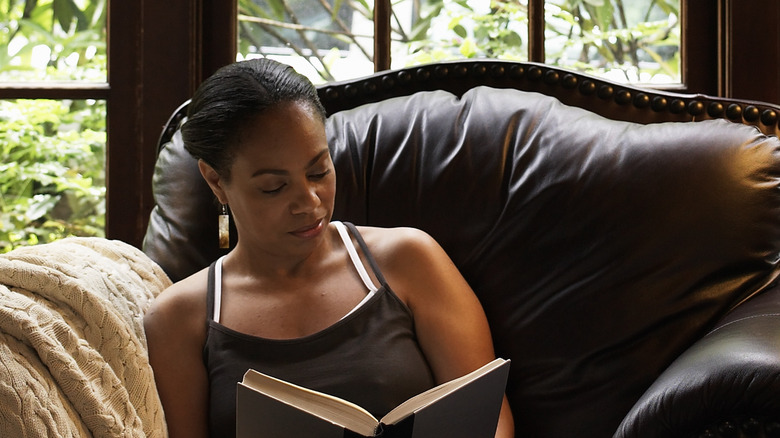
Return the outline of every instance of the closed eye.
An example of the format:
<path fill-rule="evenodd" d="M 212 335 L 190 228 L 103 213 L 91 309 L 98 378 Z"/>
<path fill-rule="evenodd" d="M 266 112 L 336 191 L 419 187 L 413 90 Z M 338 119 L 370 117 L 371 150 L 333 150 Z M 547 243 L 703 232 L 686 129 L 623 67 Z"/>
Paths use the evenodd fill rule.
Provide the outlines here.
<path fill-rule="evenodd" d="M 282 184 L 277 188 L 269 190 L 262 190 L 262 193 L 267 194 L 276 194 L 280 192 L 286 185 L 287 184 Z"/>
<path fill-rule="evenodd" d="M 318 173 L 310 175 L 309 178 L 313 180 L 320 180 L 327 176 L 327 175 L 331 173 L 331 170 L 329 169 L 321 173 Z"/>

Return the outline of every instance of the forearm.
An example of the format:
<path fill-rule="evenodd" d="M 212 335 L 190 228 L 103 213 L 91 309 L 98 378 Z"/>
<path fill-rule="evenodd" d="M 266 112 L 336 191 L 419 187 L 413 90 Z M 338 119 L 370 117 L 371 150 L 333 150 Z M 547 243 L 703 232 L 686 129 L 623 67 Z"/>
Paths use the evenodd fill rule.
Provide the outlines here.
<path fill-rule="evenodd" d="M 500 415 L 497 429 L 495 437 L 498 438 L 514 438 L 514 423 L 512 413 L 506 397 L 504 399 Z"/>

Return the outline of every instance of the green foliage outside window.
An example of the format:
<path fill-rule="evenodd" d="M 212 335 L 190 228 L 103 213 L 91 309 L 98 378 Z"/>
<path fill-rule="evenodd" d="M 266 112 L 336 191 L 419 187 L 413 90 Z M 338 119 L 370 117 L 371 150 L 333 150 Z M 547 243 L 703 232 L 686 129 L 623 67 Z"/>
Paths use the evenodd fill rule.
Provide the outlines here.
<path fill-rule="evenodd" d="M 78 100 L 21 99 L 0 101 L 0 252 L 6 252 L 18 246 L 48 242 L 68 236 L 104 236 L 105 210 L 106 101 Z M 0 82 L 81 81 L 106 82 L 105 20 L 107 0 L 0 0 Z"/>
<path fill-rule="evenodd" d="M 405 64 L 420 64 L 448 59 L 479 58 L 504 59 L 522 61 L 527 59 L 527 41 L 528 11 L 527 2 L 495 0 L 487 2 L 452 1 L 442 0 L 428 0 L 426 7 L 420 9 L 423 15 L 415 23 L 414 31 L 408 41 L 399 41 L 395 55 L 405 57 Z"/>
<path fill-rule="evenodd" d="M 0 0 L 0 81 L 106 81 L 106 30 L 107 0 Z"/>
<path fill-rule="evenodd" d="M 0 168 L 0 252 L 6 252 L 17 246 L 48 242 L 71 235 L 88 236 L 104 236 L 105 214 L 105 102 L 37 100 L 0 101 L 0 154 L 4 158 Z"/>
<path fill-rule="evenodd" d="M 545 9 L 546 33 L 546 62 L 596 74 L 609 75 L 614 79 L 626 82 L 644 82 L 679 83 L 681 79 L 679 71 L 680 51 L 679 0 L 548 0 Z"/>
<path fill-rule="evenodd" d="M 545 62 L 631 82 L 679 82 L 679 0 L 546 0 L 545 5 Z M 396 66 L 415 65 L 450 59 L 483 58 L 528 60 L 528 0 L 397 0 L 392 2 L 392 57 Z M 239 53 L 243 56 L 254 54 L 277 55 L 286 48 L 290 55 L 306 60 L 319 76 L 314 82 L 346 79 L 333 75 L 337 63 L 345 61 L 326 46 L 317 45 L 323 35 L 348 45 L 372 62 L 372 39 L 352 29 L 342 17 L 371 21 L 373 16 L 373 2 L 366 0 L 239 0 Z M 299 16 L 320 17 L 306 21 Z"/>

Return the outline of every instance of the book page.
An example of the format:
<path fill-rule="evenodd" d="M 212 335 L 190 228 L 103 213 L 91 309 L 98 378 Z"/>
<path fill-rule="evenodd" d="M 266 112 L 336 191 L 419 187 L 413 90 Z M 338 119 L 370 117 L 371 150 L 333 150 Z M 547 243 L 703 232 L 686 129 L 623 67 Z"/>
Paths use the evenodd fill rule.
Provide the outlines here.
<path fill-rule="evenodd" d="M 378 420 L 362 407 L 343 399 L 286 382 L 253 370 L 248 370 L 245 374 L 243 380 L 240 384 L 256 391 L 261 392 L 279 401 L 346 428 L 365 436 L 373 436 L 378 424 Z"/>

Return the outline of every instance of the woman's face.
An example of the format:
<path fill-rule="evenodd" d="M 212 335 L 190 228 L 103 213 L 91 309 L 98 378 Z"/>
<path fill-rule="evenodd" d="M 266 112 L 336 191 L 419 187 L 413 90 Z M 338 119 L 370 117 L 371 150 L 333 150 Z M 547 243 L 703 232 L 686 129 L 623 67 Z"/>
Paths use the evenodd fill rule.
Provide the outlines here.
<path fill-rule="evenodd" d="M 311 251 L 323 238 L 331 217 L 334 203 L 336 178 L 327 143 L 324 125 L 318 113 L 308 103 L 291 102 L 281 104 L 278 108 L 264 112 L 246 125 L 239 139 L 229 182 L 221 184 L 235 222 L 242 245 L 248 244 L 257 249 L 281 254 L 296 254 Z"/>

